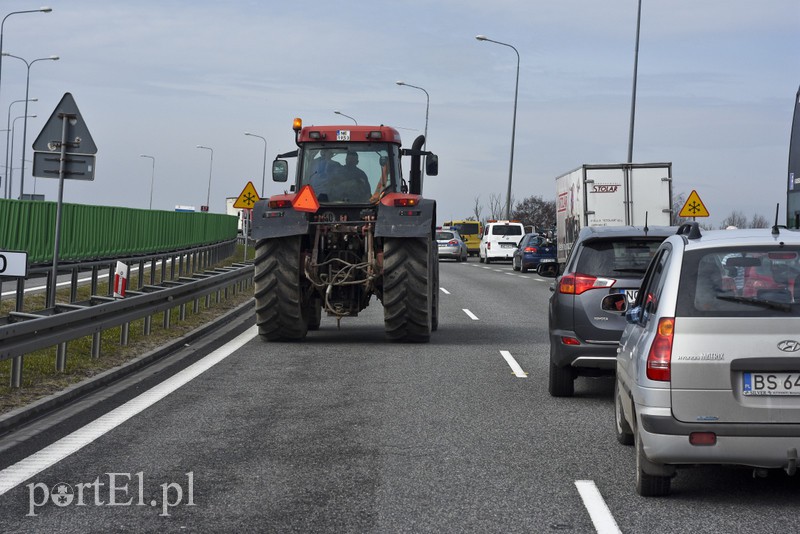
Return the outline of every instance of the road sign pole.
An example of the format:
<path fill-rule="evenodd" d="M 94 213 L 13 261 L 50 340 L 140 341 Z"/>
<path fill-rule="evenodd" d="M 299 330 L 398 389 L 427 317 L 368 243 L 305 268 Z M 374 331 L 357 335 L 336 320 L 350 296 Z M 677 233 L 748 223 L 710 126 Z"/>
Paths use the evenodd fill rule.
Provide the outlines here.
<path fill-rule="evenodd" d="M 59 115 L 62 120 L 62 129 L 60 149 L 59 178 L 59 190 L 58 195 L 53 257 L 51 276 L 50 292 L 48 296 L 48 308 L 54 308 L 56 300 L 57 276 L 58 260 L 60 249 L 60 244 L 62 213 L 66 156 L 67 134 L 68 123 L 72 120 L 76 120 L 76 116 L 69 114 L 63 113 Z"/>

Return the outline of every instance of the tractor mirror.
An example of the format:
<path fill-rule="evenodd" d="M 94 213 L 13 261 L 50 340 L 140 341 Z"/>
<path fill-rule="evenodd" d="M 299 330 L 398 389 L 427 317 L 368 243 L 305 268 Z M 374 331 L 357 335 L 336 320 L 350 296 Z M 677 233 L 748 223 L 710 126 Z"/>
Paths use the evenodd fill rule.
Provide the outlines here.
<path fill-rule="evenodd" d="M 284 160 L 274 160 L 272 166 L 272 171 L 273 181 L 278 182 L 286 182 L 288 179 L 288 162 Z"/>
<path fill-rule="evenodd" d="M 438 176 L 438 156 L 434 154 L 431 154 L 426 157 L 426 175 L 431 176 Z"/>

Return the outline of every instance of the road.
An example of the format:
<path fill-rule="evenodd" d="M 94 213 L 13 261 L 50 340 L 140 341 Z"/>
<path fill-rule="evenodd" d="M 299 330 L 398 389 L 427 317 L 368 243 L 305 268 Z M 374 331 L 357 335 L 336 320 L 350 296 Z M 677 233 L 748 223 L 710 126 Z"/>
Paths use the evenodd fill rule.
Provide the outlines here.
<path fill-rule="evenodd" d="M 548 345 L 546 304 L 551 280 L 513 272 L 509 264 L 482 265 L 473 259 L 466 263 L 441 262 L 440 328 L 429 344 L 397 344 L 384 342 L 381 304 L 375 301 L 359 318 L 342 320 L 340 329 L 330 317 L 302 343 L 264 343 L 247 324 L 195 356 L 196 363 L 154 388 L 139 387 L 131 401 L 95 411 L 86 420 L 53 436 L 51 448 L 35 455 L 48 433 L 22 452 L 0 457 L 0 529 L 4 532 L 202 531 L 207 532 L 664 532 L 783 532 L 797 530 L 798 480 L 779 473 L 755 480 L 750 470 L 708 467 L 680 471 L 669 498 L 645 499 L 634 494 L 634 451 L 615 442 L 611 379 L 578 379 L 575 399 L 552 399 L 547 392 Z"/>

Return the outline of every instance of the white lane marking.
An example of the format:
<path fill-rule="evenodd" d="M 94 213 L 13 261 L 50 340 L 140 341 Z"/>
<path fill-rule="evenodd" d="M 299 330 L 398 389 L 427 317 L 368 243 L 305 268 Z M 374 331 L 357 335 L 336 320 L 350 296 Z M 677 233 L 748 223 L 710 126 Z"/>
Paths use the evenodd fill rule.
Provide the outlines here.
<path fill-rule="evenodd" d="M 514 272 L 506 272 L 505 274 L 513 276 L 517 276 L 518 275 Z"/>
<path fill-rule="evenodd" d="M 469 310 L 467 309 L 462 309 L 462 311 L 466 314 L 473 320 L 478 320 L 480 319 Z"/>
<path fill-rule="evenodd" d="M 596 530 L 598 534 L 620 534 L 621 532 L 613 516 L 608 508 L 595 484 L 592 480 L 577 480 L 575 484 L 579 492 Z"/>
<path fill-rule="evenodd" d="M 521 367 L 518 363 L 513 357 L 509 351 L 501 350 L 500 352 L 516 376 L 520 378 L 527 378 L 527 374 L 523 371 Z"/>
<path fill-rule="evenodd" d="M 485 267 L 481 267 L 484 269 L 491 270 L 491 267 L 489 267 L 483 266 Z"/>
<path fill-rule="evenodd" d="M 504 272 L 503 270 L 499 269 L 494 269 L 495 272 L 502 272 L 500 273 Z"/>
<path fill-rule="evenodd" d="M 440 287 L 440 290 L 445 294 L 449 295 L 450 293 L 449 291 L 444 288 Z"/>
<path fill-rule="evenodd" d="M 525 279 L 529 279 L 531 277 L 524 275 L 520 275 L 520 277 Z"/>
<path fill-rule="evenodd" d="M 225 345 L 214 351 L 201 360 L 128 402 L 50 445 L 0 472 L 0 496 L 18 485 L 84 447 L 165 397 L 220 362 L 258 335 L 258 326 L 253 326 Z"/>

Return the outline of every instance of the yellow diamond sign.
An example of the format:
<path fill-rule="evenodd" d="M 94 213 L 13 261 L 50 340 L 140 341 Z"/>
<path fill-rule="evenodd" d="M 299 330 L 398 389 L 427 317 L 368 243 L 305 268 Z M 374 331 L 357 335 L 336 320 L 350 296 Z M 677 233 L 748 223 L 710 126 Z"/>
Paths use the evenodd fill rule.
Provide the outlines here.
<path fill-rule="evenodd" d="M 709 213 L 696 191 L 694 189 L 687 199 L 683 207 L 679 213 L 679 217 L 709 217 Z"/>
<path fill-rule="evenodd" d="M 257 201 L 260 199 L 256 190 L 252 182 L 248 182 L 247 184 L 233 205 L 234 208 L 241 209 L 252 209 Z"/>

